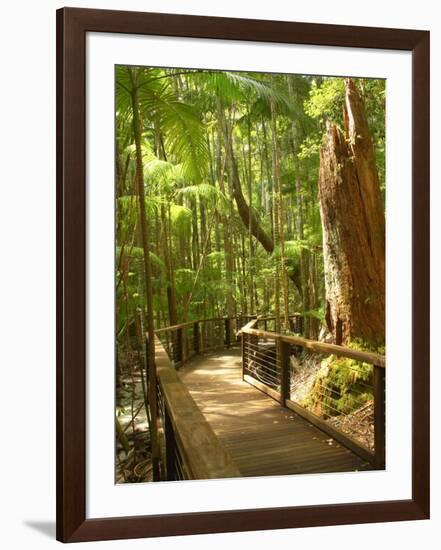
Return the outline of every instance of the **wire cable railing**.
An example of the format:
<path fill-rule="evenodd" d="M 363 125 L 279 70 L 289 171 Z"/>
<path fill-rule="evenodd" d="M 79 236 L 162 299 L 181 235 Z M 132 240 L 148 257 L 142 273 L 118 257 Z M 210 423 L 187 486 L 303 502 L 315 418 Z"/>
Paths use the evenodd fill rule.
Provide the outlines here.
<path fill-rule="evenodd" d="M 266 330 L 270 323 L 268 319 L 255 318 L 238 331 L 242 341 L 243 379 L 274 398 L 282 405 L 292 410 L 371 463 L 379 470 L 385 467 L 385 359 L 383 355 L 306 339 L 300 336 L 280 334 Z M 290 325 L 298 330 L 303 326 L 294 316 Z"/>

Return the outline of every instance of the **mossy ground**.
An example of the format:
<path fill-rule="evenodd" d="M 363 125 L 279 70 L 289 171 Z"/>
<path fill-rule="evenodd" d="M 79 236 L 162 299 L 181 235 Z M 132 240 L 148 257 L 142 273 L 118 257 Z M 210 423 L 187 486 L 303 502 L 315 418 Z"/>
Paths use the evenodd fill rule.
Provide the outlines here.
<path fill-rule="evenodd" d="M 309 394 L 301 404 L 322 417 L 330 417 L 352 413 L 373 399 L 372 384 L 373 370 L 372 365 L 347 358 L 338 357 L 333 355 L 322 360 L 321 367 L 317 374 L 316 380 Z M 350 347 L 366 351 L 369 347 L 359 342 L 353 342 Z M 377 347 L 376 352 L 384 352 L 384 348 L 380 351 Z"/>

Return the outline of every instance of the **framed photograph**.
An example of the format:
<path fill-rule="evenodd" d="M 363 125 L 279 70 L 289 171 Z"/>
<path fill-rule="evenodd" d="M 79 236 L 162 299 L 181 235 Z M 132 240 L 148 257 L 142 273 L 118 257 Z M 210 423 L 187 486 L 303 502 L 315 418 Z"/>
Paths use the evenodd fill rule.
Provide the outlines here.
<path fill-rule="evenodd" d="M 67 8 L 57 11 L 57 539 L 68 542 L 421 519 L 429 518 L 429 33 L 425 31 Z"/>

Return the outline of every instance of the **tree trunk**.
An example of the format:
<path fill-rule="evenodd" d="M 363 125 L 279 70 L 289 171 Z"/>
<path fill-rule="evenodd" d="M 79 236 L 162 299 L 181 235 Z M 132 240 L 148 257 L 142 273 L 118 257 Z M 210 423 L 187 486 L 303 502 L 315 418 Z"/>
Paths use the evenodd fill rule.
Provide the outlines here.
<path fill-rule="evenodd" d="M 160 208 L 161 214 L 162 232 L 163 242 L 162 240 L 164 261 L 166 270 L 166 276 L 167 284 L 166 288 L 168 309 L 169 324 L 174 326 L 178 322 L 177 317 L 176 298 L 174 278 L 174 272 L 172 262 L 172 250 L 170 246 L 170 240 L 168 232 L 168 228 L 169 224 L 166 216 L 165 205 L 162 203 Z"/>
<path fill-rule="evenodd" d="M 359 339 L 364 344 L 375 347 L 384 344 L 385 336 L 385 220 L 373 147 L 363 103 L 352 79 L 345 81 L 345 123 L 346 135 L 332 123 L 327 123 L 327 131 L 320 154 L 319 195 L 323 232 L 323 245 L 327 307 L 326 318 L 328 328 L 332 333 L 337 345 Z"/>
<path fill-rule="evenodd" d="M 136 156 L 136 174 L 137 192 L 139 200 L 139 206 L 143 249 L 144 253 L 144 276 L 146 292 L 147 310 L 148 354 L 149 378 L 149 398 L 151 425 L 149 426 L 151 439 L 152 453 L 152 465 L 154 480 L 159 479 L 159 451 L 157 429 L 156 375 L 156 369 L 154 357 L 154 332 L 153 309 L 152 278 L 150 259 L 149 230 L 146 213 L 141 143 L 142 128 L 140 120 L 138 90 L 136 86 L 136 79 L 133 73 L 134 69 L 129 69 L 129 73 L 132 81 L 132 94 L 131 94 L 133 113 L 133 127 L 135 140 Z"/>
<path fill-rule="evenodd" d="M 276 203 L 274 209 L 276 213 L 275 217 L 277 228 L 274 239 L 279 243 L 281 263 L 281 279 L 282 279 L 284 323 L 285 330 L 289 330 L 289 306 L 288 287 L 286 269 L 285 244 L 284 223 L 284 214 L 280 176 L 280 169 L 279 162 L 280 154 L 277 133 L 276 111 L 274 102 L 271 101 L 272 144 L 273 146 L 273 178 L 275 191 Z M 276 309 L 276 325 L 280 327 L 279 306 Z M 277 279 L 276 292 L 279 284 L 277 269 L 276 274 Z"/>
<path fill-rule="evenodd" d="M 234 288 L 233 273 L 234 273 L 232 243 L 232 233 L 230 227 L 231 221 L 222 213 L 220 217 L 223 230 L 223 244 L 225 261 L 226 279 L 226 313 L 228 317 L 233 317 L 235 310 L 235 304 L 233 292 Z M 225 167 L 225 162 L 222 162 L 222 140 L 224 129 L 224 112 L 222 104 L 219 98 L 217 100 L 217 112 L 218 120 L 216 148 L 216 175 L 220 191 L 225 195 L 224 175 Z"/>

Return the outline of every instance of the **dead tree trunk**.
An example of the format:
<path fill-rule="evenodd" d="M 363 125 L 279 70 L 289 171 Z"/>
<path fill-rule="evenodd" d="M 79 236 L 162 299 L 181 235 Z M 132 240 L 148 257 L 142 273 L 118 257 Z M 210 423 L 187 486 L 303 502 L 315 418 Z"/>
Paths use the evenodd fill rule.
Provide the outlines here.
<path fill-rule="evenodd" d="M 345 134 L 332 123 L 327 123 L 327 131 L 320 154 L 319 195 L 323 232 L 323 245 L 327 307 L 326 322 L 337 344 L 346 343 L 358 339 L 371 346 L 384 345 L 385 333 L 385 220 L 373 147 L 363 102 L 352 79 L 347 79 L 345 85 L 346 89 L 345 106 Z"/>

